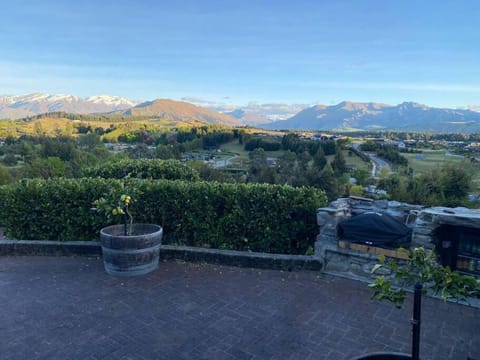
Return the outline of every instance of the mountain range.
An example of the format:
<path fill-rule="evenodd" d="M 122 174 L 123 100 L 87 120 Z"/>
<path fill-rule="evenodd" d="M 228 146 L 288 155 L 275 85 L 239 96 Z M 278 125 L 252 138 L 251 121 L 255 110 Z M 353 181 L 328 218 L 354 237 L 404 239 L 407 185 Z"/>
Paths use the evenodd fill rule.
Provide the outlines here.
<path fill-rule="evenodd" d="M 96 113 L 106 113 L 114 111 L 128 109 L 138 104 L 138 101 L 132 101 L 118 96 L 106 95 L 100 95 L 83 98 L 77 96 L 65 94 L 54 94 L 35 93 L 31 94 L 10 96 L 6 95 L 0 95 L 0 118 L 8 118 L 15 119 L 44 113 L 60 111 L 71 113 L 89 114 Z"/>
<path fill-rule="evenodd" d="M 371 102 L 365 103 L 345 101 L 335 105 L 319 105 L 309 106 L 302 104 L 264 104 L 250 103 L 244 106 L 216 103 L 194 98 L 184 98 L 189 102 L 164 99 L 143 102 L 129 100 L 118 96 L 100 95 L 83 98 L 71 95 L 34 93 L 26 95 L 0 96 L 0 118 L 16 119 L 43 113 L 58 111 L 83 114 L 108 113 L 138 116 L 149 116 L 176 121 L 200 122 L 211 124 L 222 124 L 232 126 L 253 125 L 267 129 L 320 130 L 391 130 L 471 133 L 480 131 L 480 116 L 479 107 L 470 105 L 467 109 L 455 109 L 435 108 L 413 102 L 405 102 L 398 105 L 390 105 Z"/>
<path fill-rule="evenodd" d="M 306 108 L 287 120 L 271 122 L 262 126 L 268 129 L 325 130 L 388 130 L 469 133 L 480 132 L 480 113 L 472 110 L 435 108 L 413 102 L 405 102 L 395 106 L 378 103 L 358 103 L 345 101 L 333 106 L 317 105 Z"/>
<path fill-rule="evenodd" d="M 248 104 L 240 106 L 228 103 L 216 102 L 194 97 L 184 97 L 182 100 L 223 113 L 230 115 L 238 119 L 245 125 L 257 126 L 279 120 L 285 120 L 295 115 L 302 110 L 309 106 L 306 104 L 294 104 L 272 103 L 265 103 L 261 104 L 256 102 L 249 102 Z"/>
<path fill-rule="evenodd" d="M 187 121 L 195 120 L 211 123 L 222 123 L 232 125 L 256 125 L 268 123 L 277 120 L 283 120 L 291 117 L 308 106 L 300 104 L 262 104 L 252 103 L 242 106 L 214 102 L 192 97 L 184 98 L 180 101 L 161 99 L 146 102 L 129 100 L 118 96 L 100 95 L 83 98 L 77 96 L 64 94 L 54 94 L 34 93 L 23 95 L 0 95 L 0 119 L 16 119 L 44 113 L 59 111 L 70 113 L 86 114 L 107 113 L 123 113 L 127 115 L 138 115 L 163 116 L 177 121 L 181 115 Z M 193 115 L 198 112 L 202 114 Z"/>

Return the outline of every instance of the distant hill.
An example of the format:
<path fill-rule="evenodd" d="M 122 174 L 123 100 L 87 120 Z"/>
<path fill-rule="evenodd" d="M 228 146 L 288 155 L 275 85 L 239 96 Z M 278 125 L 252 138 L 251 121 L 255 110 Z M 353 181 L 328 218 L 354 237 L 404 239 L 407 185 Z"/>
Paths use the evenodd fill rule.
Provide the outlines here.
<path fill-rule="evenodd" d="M 226 114 L 222 114 L 206 108 L 198 106 L 185 102 L 166 99 L 157 99 L 157 100 L 145 102 L 122 112 L 124 115 L 141 116 L 158 116 L 159 118 L 177 121 L 196 122 L 201 122 L 211 124 L 218 124 L 234 126 L 242 124 L 239 120 L 232 116 Z"/>
<path fill-rule="evenodd" d="M 251 102 L 244 105 L 236 105 L 229 103 L 225 103 L 212 101 L 194 97 L 186 97 L 181 99 L 199 106 L 206 107 L 215 111 L 229 115 L 230 115 L 240 120 L 244 125 L 251 126 L 255 126 L 272 122 L 272 121 L 283 120 L 290 118 L 302 110 L 309 106 L 305 104 L 268 103 L 261 103 Z"/>
<path fill-rule="evenodd" d="M 269 123 L 273 121 L 288 119 L 300 111 L 306 108 L 308 105 L 300 104 L 280 104 L 282 103 L 261 104 L 251 103 L 244 106 L 240 106 L 229 112 L 225 112 L 239 119 L 243 124 L 256 126 Z M 217 111 L 225 111 L 219 107 Z"/>
<path fill-rule="evenodd" d="M 460 132 L 467 133 L 480 132 L 480 113 L 469 110 L 447 109 L 435 108 L 412 102 L 405 102 L 395 106 L 377 103 L 357 103 L 345 101 L 333 106 L 317 105 L 304 109 L 294 116 L 284 121 L 276 121 L 261 126 L 267 129 L 342 130 L 396 130 L 442 132 Z"/>
<path fill-rule="evenodd" d="M 57 94 L 53 95 L 40 93 L 11 96 L 5 95 L 0 97 L 0 119 L 18 119 L 41 114 L 56 112 L 62 112 L 74 114 L 120 114 L 130 116 L 150 116 L 172 121 L 189 123 L 196 122 L 211 124 L 220 124 L 232 126 L 240 125 L 243 123 L 233 116 L 185 102 L 166 99 L 159 99 L 141 103 L 116 96 L 106 95 L 93 96 L 85 98 L 64 94 Z"/>
<path fill-rule="evenodd" d="M 247 112 L 240 108 L 238 108 L 230 112 L 225 112 L 224 114 L 232 116 L 239 120 L 242 124 L 254 125 L 265 124 L 270 122 L 269 120 L 262 116 L 256 113 L 251 112 Z"/>
<path fill-rule="evenodd" d="M 450 109 L 436 108 L 408 101 L 398 105 L 390 105 L 372 102 L 364 103 L 345 101 L 333 106 L 317 105 L 309 107 L 303 104 L 293 104 L 269 103 L 263 104 L 251 103 L 241 106 L 231 104 L 217 103 L 195 98 L 185 98 L 186 102 L 166 99 L 159 99 L 142 103 L 111 95 L 100 95 L 83 98 L 74 95 L 33 93 L 25 95 L 0 95 L 0 119 L 18 119 L 36 115 L 54 112 L 62 112 L 74 114 L 114 114 L 126 116 L 140 116 L 155 117 L 173 122 L 219 124 L 229 126 L 251 125 L 273 130 L 283 129 L 302 130 L 387 130 L 467 133 L 480 132 L 480 107 L 472 105 L 464 109 Z"/>
<path fill-rule="evenodd" d="M 138 104 L 138 102 L 132 101 L 118 96 L 106 95 L 100 95 L 83 98 L 76 96 L 65 94 L 55 94 L 33 93 L 35 94 L 18 95 L 10 96 L 6 95 L 0 96 L 0 119 L 8 118 L 12 119 L 16 119 L 39 114 L 60 111 L 69 113 L 82 114 L 105 113 L 127 109 Z"/>

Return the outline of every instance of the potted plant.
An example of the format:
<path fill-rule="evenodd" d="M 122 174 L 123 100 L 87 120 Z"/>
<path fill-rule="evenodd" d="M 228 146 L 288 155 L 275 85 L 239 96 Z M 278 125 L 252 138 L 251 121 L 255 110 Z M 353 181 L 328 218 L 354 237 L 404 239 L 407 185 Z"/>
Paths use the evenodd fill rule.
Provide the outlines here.
<path fill-rule="evenodd" d="M 434 251 L 427 251 L 422 247 L 411 250 L 399 249 L 408 256 L 406 261 L 402 262 L 393 259 L 387 260 L 384 255 L 379 256 L 379 263 L 373 267 L 372 273 L 376 273 L 382 268 L 386 268 L 391 275 L 387 277 L 383 275 L 376 276 L 374 283 L 368 285 L 373 290 L 372 299 L 391 301 L 397 308 L 402 306 L 407 294 L 406 288 L 414 287 L 414 295 L 412 325 L 412 345 L 411 354 L 393 353 L 372 353 L 356 358 L 356 360 L 384 360 L 419 359 L 420 345 L 421 303 L 422 294 L 440 295 L 444 301 L 451 299 L 458 301 L 467 301 L 469 297 L 480 297 L 480 281 L 471 275 L 464 275 L 438 264 Z"/>
<path fill-rule="evenodd" d="M 163 233 L 162 227 L 158 225 L 133 223 L 133 218 L 130 212 L 129 207 L 132 201 L 132 197 L 128 194 L 123 194 L 119 197 L 117 202 L 113 204 L 108 199 L 115 195 L 110 194 L 110 196 L 100 198 L 94 202 L 95 210 L 104 214 L 110 220 L 116 217 L 121 217 L 124 223 L 110 226 L 101 229 L 100 234 L 103 258 L 105 269 L 108 274 L 120 276 L 133 276 L 146 274 L 158 268 L 160 247 Z"/>

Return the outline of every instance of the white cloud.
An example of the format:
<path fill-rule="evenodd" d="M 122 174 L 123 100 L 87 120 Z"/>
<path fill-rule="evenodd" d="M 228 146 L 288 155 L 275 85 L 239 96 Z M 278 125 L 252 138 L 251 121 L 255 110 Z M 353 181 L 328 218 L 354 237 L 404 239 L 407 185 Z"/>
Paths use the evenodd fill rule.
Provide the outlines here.
<path fill-rule="evenodd" d="M 219 103 L 216 101 L 211 100 L 199 97 L 193 96 L 184 96 L 186 97 L 182 97 L 181 100 L 184 101 L 192 103 L 208 105 L 215 105 Z"/>

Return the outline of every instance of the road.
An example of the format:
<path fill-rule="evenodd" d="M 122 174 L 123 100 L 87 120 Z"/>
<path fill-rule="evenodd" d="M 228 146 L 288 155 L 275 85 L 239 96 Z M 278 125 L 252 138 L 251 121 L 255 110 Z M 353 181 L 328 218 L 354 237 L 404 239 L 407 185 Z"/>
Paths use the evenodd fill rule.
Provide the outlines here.
<path fill-rule="evenodd" d="M 391 171 L 391 167 L 390 164 L 386 161 L 378 157 L 375 153 L 371 153 L 363 152 L 365 154 L 369 157 L 372 164 L 372 173 L 371 173 L 373 177 L 379 175 L 381 171 L 381 169 L 385 167 L 390 169 Z M 358 143 L 354 143 L 353 142 L 352 147 L 358 151 L 361 151 Z"/>
<path fill-rule="evenodd" d="M 214 161 L 213 167 L 216 168 L 224 167 L 231 164 L 231 161 L 238 157 L 239 156 L 238 154 L 234 154 L 234 155 L 226 159 L 220 160 L 218 160 Z"/>
<path fill-rule="evenodd" d="M 379 175 L 383 167 L 390 169 L 388 170 L 391 170 L 389 163 L 384 160 L 380 158 L 374 154 L 367 153 L 367 154 L 371 160 L 373 165 L 372 175 L 374 176 Z"/>

